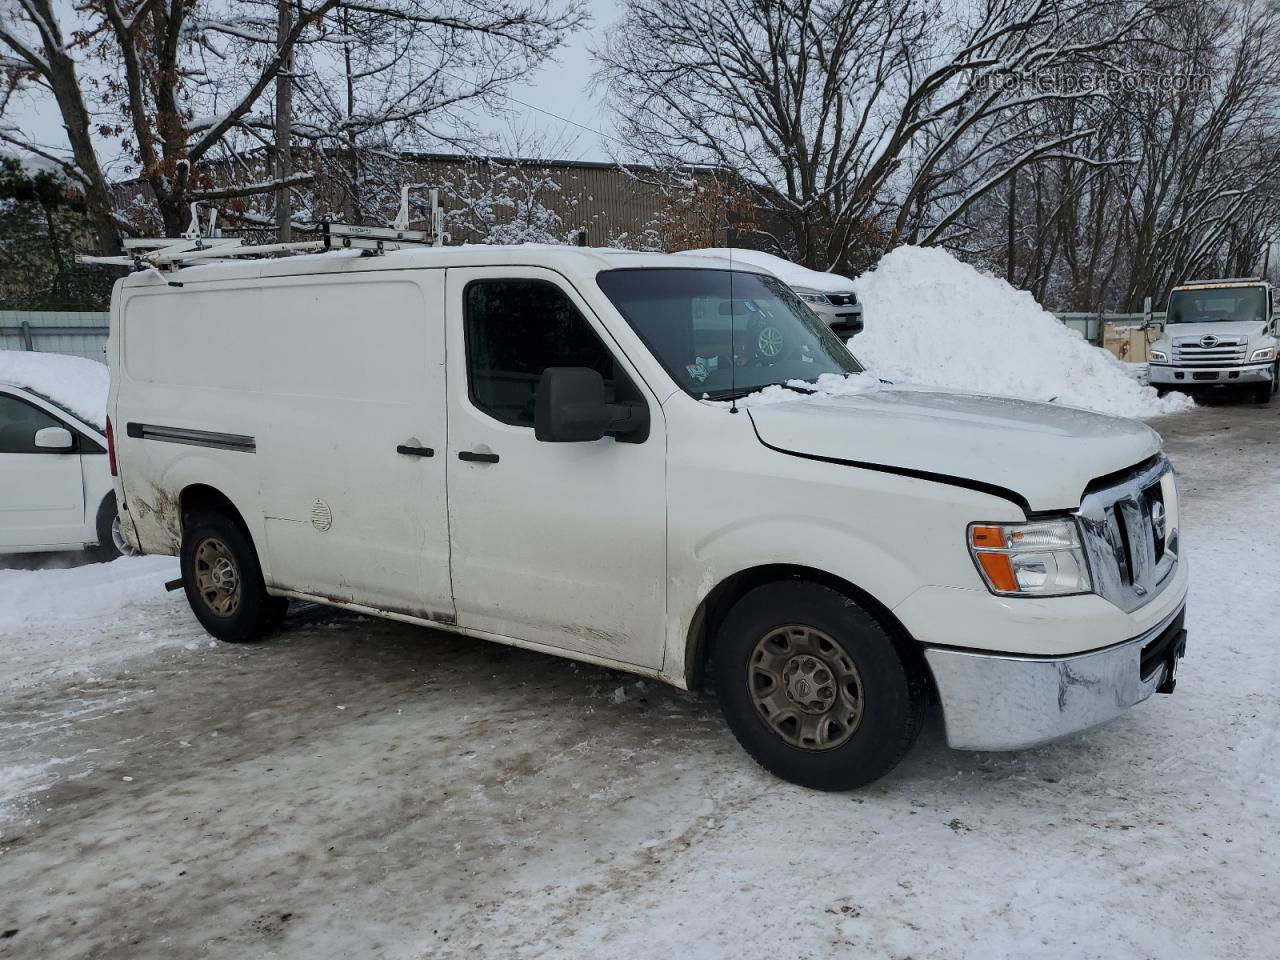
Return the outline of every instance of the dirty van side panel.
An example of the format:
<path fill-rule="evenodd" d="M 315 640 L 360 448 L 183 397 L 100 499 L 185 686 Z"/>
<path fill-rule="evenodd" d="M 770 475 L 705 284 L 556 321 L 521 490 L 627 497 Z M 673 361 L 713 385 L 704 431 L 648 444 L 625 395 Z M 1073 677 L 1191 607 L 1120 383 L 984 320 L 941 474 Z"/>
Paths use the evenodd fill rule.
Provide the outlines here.
<path fill-rule="evenodd" d="M 262 287 L 260 341 L 265 362 L 255 389 L 267 414 L 258 431 L 258 460 L 262 473 L 262 500 L 274 587 L 435 619 L 452 620 L 444 465 L 445 431 L 443 294 L 442 269 L 273 278 Z"/>
<path fill-rule="evenodd" d="M 256 542 L 262 540 L 256 464 L 252 444 L 263 415 L 249 388 L 258 375 L 260 358 L 255 348 L 259 293 L 253 286 L 210 282 L 127 291 L 120 304 L 120 358 L 113 373 L 117 380 L 113 421 L 123 491 L 143 552 L 176 554 L 180 547 L 179 494 L 192 483 L 208 484 L 227 496 L 242 513 Z M 227 436 L 241 439 L 237 444 L 222 442 Z"/>

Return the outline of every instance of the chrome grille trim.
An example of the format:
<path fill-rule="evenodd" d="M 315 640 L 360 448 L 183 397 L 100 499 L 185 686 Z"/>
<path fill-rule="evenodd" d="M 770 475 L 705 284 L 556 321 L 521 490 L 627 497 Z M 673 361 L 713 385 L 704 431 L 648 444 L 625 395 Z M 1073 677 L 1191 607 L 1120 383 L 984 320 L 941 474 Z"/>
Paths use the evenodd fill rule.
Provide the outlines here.
<path fill-rule="evenodd" d="M 1173 486 L 1161 482 L 1174 471 L 1166 457 L 1160 455 L 1116 483 L 1086 494 L 1077 515 L 1095 592 L 1127 612 L 1132 612 L 1153 599 L 1168 581 L 1176 568 L 1180 546 L 1177 529 L 1166 531 L 1167 536 L 1158 537 L 1155 528 L 1153 490 L 1159 488 L 1161 497 L 1167 497 Z M 1172 508 L 1161 499 L 1161 516 L 1177 515 L 1176 504 Z"/>
<path fill-rule="evenodd" d="M 1243 363 L 1246 358 L 1248 343 L 1248 336 L 1227 334 L 1221 336 L 1211 335 L 1191 336 L 1174 339 L 1172 360 L 1176 363 L 1188 366 L 1217 366 Z M 1211 344 L 1206 345 L 1202 340 L 1213 340 Z"/>

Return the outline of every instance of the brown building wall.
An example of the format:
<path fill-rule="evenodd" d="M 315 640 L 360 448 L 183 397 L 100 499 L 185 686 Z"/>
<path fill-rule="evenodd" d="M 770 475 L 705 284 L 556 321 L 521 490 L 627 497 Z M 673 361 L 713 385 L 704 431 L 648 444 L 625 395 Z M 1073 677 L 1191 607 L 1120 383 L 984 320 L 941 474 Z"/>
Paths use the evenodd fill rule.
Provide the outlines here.
<path fill-rule="evenodd" d="M 405 157 L 379 172 L 384 183 L 375 213 L 354 216 L 355 205 L 342 178 L 317 167 L 317 183 L 306 189 L 313 209 L 331 211 L 347 222 L 385 223 L 395 215 L 395 183 L 421 183 L 439 187 L 453 243 L 482 241 L 486 237 L 468 222 L 466 199 L 485 192 L 500 193 L 511 183 L 517 193 L 531 189 L 537 203 L 554 214 L 560 239 L 570 243 L 578 230 L 585 230 L 588 245 L 672 250 L 728 244 L 769 248 L 756 234 L 761 216 L 742 185 L 725 172 L 708 167 L 689 167 L 674 171 L 644 166 L 586 162 L 490 158 L 434 154 Z M 242 233 L 258 243 L 274 238 L 272 200 L 268 195 L 217 203 L 225 233 Z M 151 188 L 142 180 L 129 180 L 115 186 L 120 209 L 145 217 Z M 251 158 L 237 180 L 269 177 L 265 153 Z M 230 169 L 204 168 L 200 172 L 210 185 L 228 186 Z M 498 220 L 515 215 L 511 207 L 495 207 Z M 143 232 L 155 233 L 158 223 L 138 223 Z"/>

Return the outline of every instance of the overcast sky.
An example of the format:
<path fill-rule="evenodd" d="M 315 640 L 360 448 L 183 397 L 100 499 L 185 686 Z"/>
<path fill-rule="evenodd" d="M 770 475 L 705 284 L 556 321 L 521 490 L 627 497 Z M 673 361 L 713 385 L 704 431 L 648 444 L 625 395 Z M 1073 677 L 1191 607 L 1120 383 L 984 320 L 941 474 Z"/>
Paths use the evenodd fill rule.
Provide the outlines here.
<path fill-rule="evenodd" d="M 611 132 L 600 98 L 592 99 L 587 89 L 593 68 L 588 48 L 619 15 L 617 0 L 585 0 L 594 20 L 590 26 L 572 37 L 557 59 L 531 74 L 526 82 L 511 88 L 509 105 L 515 117 L 477 116 L 475 120 L 481 128 L 504 136 L 514 123 L 519 130 L 540 132 L 547 144 L 558 147 L 566 159 L 604 160 L 609 158 L 607 141 L 593 131 Z M 5 119 L 18 126 L 38 144 L 64 151 L 67 146 L 59 115 L 49 99 L 23 101 Z M 103 158 L 111 176 L 124 176 L 132 174 L 128 164 L 104 152 Z"/>

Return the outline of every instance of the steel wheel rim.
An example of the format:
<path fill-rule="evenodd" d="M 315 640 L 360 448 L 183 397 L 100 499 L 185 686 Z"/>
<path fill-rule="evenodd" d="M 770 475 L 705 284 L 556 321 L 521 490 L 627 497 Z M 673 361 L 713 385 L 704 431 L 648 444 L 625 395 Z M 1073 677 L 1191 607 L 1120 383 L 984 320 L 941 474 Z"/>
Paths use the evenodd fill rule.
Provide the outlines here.
<path fill-rule="evenodd" d="M 215 616 L 226 618 L 231 616 L 238 610 L 241 600 L 242 589 L 239 571 L 233 554 L 222 540 L 210 536 L 199 543 L 194 554 L 194 574 L 198 592 L 206 606 Z"/>
<path fill-rule="evenodd" d="M 860 725 L 864 711 L 863 684 L 856 666 L 846 652 L 827 634 L 810 626 L 794 624 L 773 629 L 757 642 L 749 660 L 747 683 L 752 702 L 758 714 L 776 735 L 797 748 L 817 752 L 834 749 L 847 742 Z"/>

